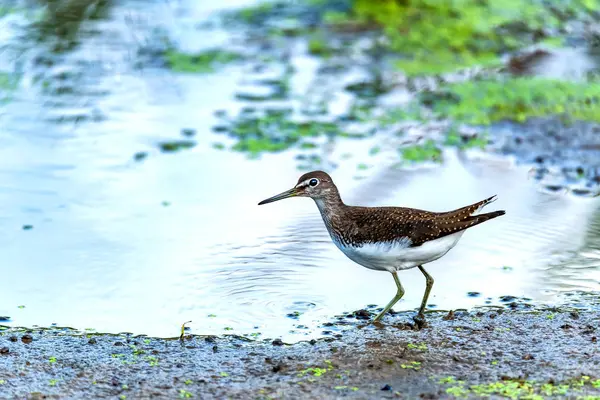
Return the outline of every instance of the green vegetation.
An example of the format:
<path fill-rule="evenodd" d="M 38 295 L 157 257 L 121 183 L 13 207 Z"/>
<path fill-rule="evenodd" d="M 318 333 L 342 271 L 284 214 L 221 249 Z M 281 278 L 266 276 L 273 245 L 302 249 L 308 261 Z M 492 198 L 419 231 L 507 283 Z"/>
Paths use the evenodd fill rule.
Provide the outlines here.
<path fill-rule="evenodd" d="M 242 112 L 235 118 L 228 121 L 222 130 L 238 141 L 231 148 L 236 151 L 247 153 L 255 157 L 264 152 L 276 152 L 286 150 L 295 146 L 306 149 L 314 148 L 312 144 L 306 140 L 320 136 L 339 136 L 345 134 L 337 123 L 333 122 L 304 121 L 300 122 L 293 119 L 289 110 L 281 109 L 267 109 L 261 112 Z"/>
<path fill-rule="evenodd" d="M 402 364 L 400 365 L 402 369 L 407 369 L 420 370 L 421 366 L 421 362 L 415 361 L 413 361 L 408 364 Z"/>
<path fill-rule="evenodd" d="M 469 137 L 461 136 L 455 129 L 450 129 L 446 135 L 445 143 L 444 144 L 448 146 L 458 147 L 459 149 L 464 150 L 472 148 L 477 148 L 484 149 L 488 142 L 487 138 L 484 136 L 477 136 Z"/>
<path fill-rule="evenodd" d="M 16 89 L 18 85 L 19 79 L 18 75 L 11 73 L 4 72 L 0 71 L 0 105 L 4 104 L 10 101 L 11 97 L 10 93 Z"/>
<path fill-rule="evenodd" d="M 440 162 L 441 160 L 441 151 L 436 142 L 430 139 L 421 145 L 415 145 L 407 147 L 401 148 L 400 151 L 403 160 L 407 162 L 423 162 L 427 161 Z"/>
<path fill-rule="evenodd" d="M 191 140 L 174 140 L 170 141 L 160 142 L 158 145 L 161 151 L 166 153 L 175 152 L 180 150 L 192 148 L 196 145 L 196 142 Z"/>
<path fill-rule="evenodd" d="M 425 0 L 409 0 L 400 2 L 395 0 L 384 0 L 376 2 L 368 0 L 354 0 L 352 11 L 348 16 L 350 20 L 357 20 L 365 24 L 375 24 L 381 28 L 390 41 L 389 49 L 402 55 L 403 59 L 398 62 L 398 66 L 408 75 L 435 74 L 475 65 L 488 65 L 498 63 L 500 55 L 542 41 L 549 41 L 548 37 L 538 34 L 543 29 L 562 27 L 564 15 L 554 9 L 543 4 L 524 0 L 508 0 L 500 2 L 471 0 L 459 0 L 448 2 Z M 590 12 L 600 10 L 600 2 L 596 0 L 578 0 L 564 6 L 572 12 Z M 341 20 L 341 16 L 337 14 L 335 20 Z"/>
<path fill-rule="evenodd" d="M 461 150 L 476 148 L 483 149 L 488 145 L 487 131 L 479 132 L 475 135 L 462 135 L 457 128 L 463 124 L 485 126 L 502 121 L 524 122 L 531 118 L 557 116 L 567 123 L 576 120 L 600 122 L 600 82 L 569 82 L 544 78 L 514 77 L 501 71 L 517 71 L 512 58 L 510 68 L 489 68 L 489 77 L 448 84 L 449 78 L 432 79 L 434 89 L 419 92 L 410 104 L 384 110 L 376 100 L 380 95 L 392 92 L 397 82 L 387 79 L 390 65 L 399 67 L 409 77 L 453 72 L 465 67 L 507 67 L 502 58 L 537 44 L 551 47 L 562 46 L 565 38 L 565 27 L 575 21 L 585 23 L 596 18 L 600 8 L 600 0 L 568 0 L 551 7 L 547 1 L 508 0 L 503 2 L 464 0 L 445 2 L 429 0 L 342 0 L 338 1 L 314 0 L 295 2 L 275 0 L 233 12 L 230 20 L 264 33 L 262 43 L 270 52 L 252 56 L 264 64 L 280 62 L 286 71 L 281 78 L 257 82 L 270 90 L 236 94 L 236 99 L 255 103 L 232 118 L 225 118 L 214 130 L 236 139 L 231 149 L 256 157 L 263 153 L 278 152 L 291 149 L 318 150 L 323 144 L 314 138 L 350 137 L 348 132 L 364 126 L 368 133 L 388 128 L 392 132 L 406 121 L 428 122 L 434 119 L 450 125 L 443 139 L 425 139 L 418 144 L 398 149 L 402 165 L 442 161 L 442 146 L 456 147 Z M 274 101 L 288 101 L 303 95 L 292 93 L 290 81 L 296 70 L 280 49 L 289 47 L 286 41 L 291 32 L 304 38 L 309 54 L 321 57 L 323 71 L 345 72 L 352 54 L 359 53 L 372 61 L 368 77 L 345 84 L 344 89 L 353 99 L 344 116 L 328 120 L 324 118 L 332 108 L 328 96 L 314 100 L 308 96 L 299 99 L 308 103 L 300 114 L 288 109 L 269 109 Z M 323 165 L 322 154 L 314 152 L 297 155 L 300 169 L 312 169 Z M 380 33 L 388 40 L 362 42 L 365 31 Z M 371 165 L 363 160 L 356 160 L 357 171 L 367 170 Z M 419 88 L 420 79 L 408 79 L 408 88 Z M 377 155 L 381 149 L 377 145 L 368 152 Z M 196 64 L 209 64 L 205 56 Z M 214 144 L 215 149 L 224 149 L 225 144 Z M 264 101 L 269 101 L 268 107 L 260 107 Z M 224 62 L 236 60 L 225 56 Z M 326 72 L 317 77 L 328 77 Z"/>
<path fill-rule="evenodd" d="M 213 72 L 218 68 L 238 60 L 241 58 L 240 54 L 218 49 L 212 49 L 197 53 L 192 54 L 184 53 L 172 49 L 167 51 L 165 56 L 169 66 L 173 71 L 189 73 L 208 73 Z"/>
<path fill-rule="evenodd" d="M 412 344 L 414 343 L 408 343 L 407 345 L 407 349 L 412 349 L 422 351 L 427 351 L 428 349 L 427 345 L 424 343 Z"/>
<path fill-rule="evenodd" d="M 585 389 L 592 390 L 596 388 L 600 388 L 600 379 L 596 380 L 592 380 L 589 376 L 580 376 L 582 377 L 559 383 L 544 383 L 514 379 L 508 379 L 497 382 L 474 385 L 468 385 L 463 381 L 457 380 L 453 377 L 444 378 L 440 380 L 440 384 L 453 385 L 446 389 L 446 393 L 454 397 L 460 398 L 470 396 L 488 398 L 491 396 L 498 396 L 515 399 L 542 400 L 550 396 L 565 396 L 569 394 L 574 398 L 592 398 L 589 396 L 574 396 L 575 392 L 580 392 Z"/>
<path fill-rule="evenodd" d="M 333 50 L 329 45 L 323 33 L 316 33 L 309 39 L 308 46 L 308 50 L 310 54 L 317 55 L 325 57 L 329 57 L 332 54 Z"/>
<path fill-rule="evenodd" d="M 328 360 L 324 360 L 325 365 L 324 369 L 323 367 L 311 367 L 301 371 L 298 373 L 298 377 L 303 377 L 307 375 L 311 375 L 315 377 L 319 377 L 330 371 L 334 370 L 333 364 Z"/>
<path fill-rule="evenodd" d="M 515 79 L 497 80 L 473 81 L 450 85 L 436 94 L 421 94 L 421 100 L 431 104 L 434 112 L 437 116 L 475 125 L 485 125 L 504 120 L 523 122 L 532 117 L 541 117 L 549 115 L 563 115 L 570 120 L 583 120 L 600 122 L 600 83 L 579 83 L 537 78 L 513 78 Z"/>

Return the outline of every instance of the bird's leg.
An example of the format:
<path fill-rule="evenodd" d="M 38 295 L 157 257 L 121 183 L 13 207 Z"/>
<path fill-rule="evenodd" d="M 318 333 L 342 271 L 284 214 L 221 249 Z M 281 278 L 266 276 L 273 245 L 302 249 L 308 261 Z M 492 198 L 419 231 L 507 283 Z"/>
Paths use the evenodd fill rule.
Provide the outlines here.
<path fill-rule="evenodd" d="M 422 272 L 426 279 L 426 287 L 420 308 L 416 317 L 414 318 L 418 325 L 423 326 L 425 325 L 424 311 L 427 304 L 428 298 L 434 282 L 433 278 L 428 274 L 422 266 L 418 266 L 419 270 Z"/>
<path fill-rule="evenodd" d="M 375 318 L 373 321 L 376 322 L 380 320 L 403 296 L 405 292 L 397 275 L 397 272 L 391 272 L 397 287 L 397 292 L 395 296 Z"/>

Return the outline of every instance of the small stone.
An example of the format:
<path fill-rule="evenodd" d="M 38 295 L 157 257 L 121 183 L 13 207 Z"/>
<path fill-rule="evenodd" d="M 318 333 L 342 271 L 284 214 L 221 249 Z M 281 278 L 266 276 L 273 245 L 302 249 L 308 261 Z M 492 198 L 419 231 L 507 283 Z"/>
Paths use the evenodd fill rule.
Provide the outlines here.
<path fill-rule="evenodd" d="M 31 335 L 27 334 L 26 334 L 21 337 L 21 341 L 26 344 L 31 343 L 33 341 L 33 337 Z"/>
<path fill-rule="evenodd" d="M 312 339 L 308 342 L 312 345 L 314 345 L 318 342 L 314 339 Z"/>
<path fill-rule="evenodd" d="M 469 297 L 477 297 L 481 296 L 481 293 L 479 292 L 475 292 L 471 291 L 473 292 L 468 292 L 467 295 Z"/>
<path fill-rule="evenodd" d="M 9 340 L 12 342 L 17 342 L 18 340 L 19 339 L 15 336 L 11 336 L 10 338 L 9 336 Z"/>
<path fill-rule="evenodd" d="M 282 340 L 280 339 L 276 339 L 272 341 L 272 345 L 275 346 L 283 346 L 284 344 Z"/>
<path fill-rule="evenodd" d="M 388 384 L 384 385 L 381 389 L 383 391 L 392 391 L 392 387 Z"/>
<path fill-rule="evenodd" d="M 181 130 L 181 134 L 188 137 L 195 136 L 196 134 L 196 130 L 191 128 L 184 128 Z"/>
<path fill-rule="evenodd" d="M 23 225 L 22 228 L 24 230 L 29 230 L 33 229 L 33 225 L 27 224 L 25 225 Z"/>
<path fill-rule="evenodd" d="M 521 358 L 524 360 L 533 360 L 534 358 L 534 356 L 530 354 L 526 354 Z"/>
<path fill-rule="evenodd" d="M 573 311 L 571 312 L 570 313 L 570 317 L 573 319 L 578 320 L 579 318 L 579 313 L 575 312 L 577 311 Z"/>
<path fill-rule="evenodd" d="M 285 366 L 286 365 L 282 363 L 278 363 L 272 367 L 272 372 L 276 373 L 281 371 Z"/>
<path fill-rule="evenodd" d="M 370 313 L 366 310 L 362 309 L 362 310 L 355 311 L 354 314 L 355 318 L 359 320 L 366 320 L 370 319 Z"/>
<path fill-rule="evenodd" d="M 148 157 L 148 153 L 146 152 L 143 151 L 135 153 L 133 157 L 135 161 L 141 161 Z"/>
<path fill-rule="evenodd" d="M 0 355 L 4 355 L 9 354 L 10 351 L 8 347 L 3 347 L 1 348 L 0 349 Z"/>
<path fill-rule="evenodd" d="M 96 344 L 97 342 L 98 341 L 94 338 L 90 338 L 88 342 L 88 344 Z"/>
<path fill-rule="evenodd" d="M 455 315 L 453 310 L 450 310 L 446 316 L 442 318 L 444 319 L 442 320 L 453 320 L 455 319 Z"/>
<path fill-rule="evenodd" d="M 123 346 L 124 344 L 122 342 L 118 341 L 114 343 L 114 346 Z"/>

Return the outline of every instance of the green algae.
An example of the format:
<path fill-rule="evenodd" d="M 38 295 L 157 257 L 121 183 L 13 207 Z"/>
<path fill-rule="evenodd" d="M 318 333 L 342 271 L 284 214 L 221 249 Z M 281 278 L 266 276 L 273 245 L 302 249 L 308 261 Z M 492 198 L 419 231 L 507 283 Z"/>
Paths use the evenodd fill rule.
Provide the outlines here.
<path fill-rule="evenodd" d="M 241 152 L 254 156 L 267 152 L 278 152 L 295 147 L 302 149 L 312 149 L 317 146 L 311 140 L 320 136 L 340 136 L 344 134 L 340 126 L 335 122 L 328 122 L 309 120 L 299 121 L 293 118 L 290 110 L 284 109 L 267 109 L 247 112 L 241 112 L 235 117 L 221 124 L 224 128 L 224 132 L 237 141 L 230 149 Z"/>
<path fill-rule="evenodd" d="M 500 63 L 498 56 L 550 38 L 539 33 L 544 29 L 562 27 L 564 23 L 563 18 L 567 11 L 583 13 L 597 11 L 600 7 L 600 2 L 596 0 L 572 1 L 564 5 L 567 9 L 560 12 L 541 3 L 531 2 L 523 0 L 508 0 L 501 2 L 492 2 L 473 0 L 458 0 L 450 2 L 443 2 L 427 0 L 409 0 L 400 2 L 393 0 L 385 0 L 374 2 L 367 0 L 355 0 L 349 17 L 378 25 L 389 39 L 389 49 L 403 56 L 396 64 L 408 75 L 437 74 L 475 65 L 488 65 Z"/>
<path fill-rule="evenodd" d="M 502 80 L 490 80 L 472 81 L 449 85 L 431 97 L 431 93 L 421 95 L 420 100 L 431 104 L 431 108 L 436 116 L 474 125 L 486 125 L 505 120 L 523 122 L 532 117 L 542 117 L 552 115 L 560 115 L 571 121 L 578 120 L 600 122 L 600 84 L 595 82 L 585 83 L 570 82 L 541 78 L 513 78 Z"/>
<path fill-rule="evenodd" d="M 313 55 L 316 55 L 324 57 L 328 57 L 332 55 L 333 49 L 329 45 L 325 36 L 323 32 L 315 33 L 309 38 L 308 45 L 308 52 Z"/>
<path fill-rule="evenodd" d="M 439 383 L 445 385 L 453 385 L 446 388 L 446 393 L 456 398 L 475 397 L 488 398 L 492 396 L 497 396 L 514 399 L 542 400 L 549 397 L 569 395 L 574 398 L 588 399 L 594 397 L 587 394 L 595 389 L 600 388 L 600 379 L 596 380 L 584 375 L 580 377 L 564 381 L 559 383 L 553 382 L 545 383 L 525 380 L 513 379 L 506 379 L 496 382 L 468 385 L 463 381 L 457 380 L 453 377 L 442 378 Z M 586 391 L 585 395 L 573 396 L 580 393 Z"/>
<path fill-rule="evenodd" d="M 401 148 L 400 151 L 402 158 L 405 162 L 409 162 L 413 163 L 430 161 L 437 162 L 441 162 L 441 151 L 440 149 L 434 140 L 429 139 L 425 143 Z"/>
<path fill-rule="evenodd" d="M 12 92 L 17 88 L 19 81 L 19 77 L 17 74 L 5 72 L 0 71 L 0 105 L 6 104 L 11 100 L 12 96 Z"/>
<path fill-rule="evenodd" d="M 455 129 L 451 128 L 447 133 L 445 138 L 444 145 L 452 147 L 456 147 L 462 150 L 466 150 L 472 148 L 485 149 L 488 143 L 487 137 L 484 135 L 477 135 L 469 137 L 462 135 Z"/>
<path fill-rule="evenodd" d="M 175 152 L 186 149 L 190 149 L 196 145 L 196 142 L 191 140 L 172 140 L 170 141 L 159 142 L 158 146 L 162 152 L 169 153 Z"/>
<path fill-rule="evenodd" d="M 170 69 L 177 72 L 190 73 L 208 73 L 215 72 L 218 68 L 239 60 L 241 59 L 241 55 L 237 53 L 228 51 L 221 49 L 211 49 L 196 53 L 186 53 L 171 49 L 165 53 L 165 58 Z"/>

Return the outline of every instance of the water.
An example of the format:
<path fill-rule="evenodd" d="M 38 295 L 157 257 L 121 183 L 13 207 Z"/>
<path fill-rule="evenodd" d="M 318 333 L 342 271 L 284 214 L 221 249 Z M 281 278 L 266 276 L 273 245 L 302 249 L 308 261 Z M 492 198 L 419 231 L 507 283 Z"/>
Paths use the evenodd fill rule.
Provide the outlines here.
<path fill-rule="evenodd" d="M 300 175 L 293 154 L 285 153 L 250 160 L 240 154 L 215 150 L 210 144 L 225 139 L 211 132 L 215 110 L 240 108 L 232 99 L 245 70 L 234 66 L 210 75 L 176 75 L 157 68 L 133 69 L 131 51 L 149 31 L 143 22 L 159 20 L 193 48 L 204 40 L 193 26 L 215 8 L 191 0 L 187 2 L 123 3 L 111 11 L 111 18 L 93 23 L 85 29 L 102 29 L 104 34 L 91 36 L 60 68 L 30 69 L 11 103 L 5 107 L 0 134 L 0 252 L 2 256 L 0 315 L 11 316 L 11 326 L 68 326 L 105 332 L 129 332 L 160 336 L 177 336 L 181 323 L 191 320 L 192 332 L 205 334 L 250 333 L 295 340 L 321 335 L 319 324 L 340 313 L 373 304 L 384 305 L 396 292 L 390 274 L 366 270 L 347 259 L 330 241 L 317 210 L 309 199 L 293 199 L 259 207 L 256 202 L 291 187 Z M 528 170 L 507 159 L 447 151 L 442 168 L 394 169 L 384 156 L 357 179 L 356 163 L 343 162 L 345 153 L 352 152 L 357 158 L 369 148 L 368 141 L 337 140 L 328 159 L 341 165 L 332 173 L 344 198 L 349 204 L 409 206 L 441 211 L 470 204 L 497 193 L 500 198 L 489 209 L 506 209 L 508 215 L 472 229 L 446 257 L 426 267 L 436 281 L 429 301 L 440 309 L 471 307 L 503 295 L 524 296 L 540 302 L 554 302 L 564 290 L 600 290 L 600 201 L 541 191 L 528 179 Z M 55 76 L 63 69 L 75 74 L 73 91 L 65 94 L 45 94 L 33 83 L 36 74 Z M 407 293 L 395 309 L 413 309 L 418 306 L 426 283 L 417 269 L 399 274 Z M 155 146 L 161 140 L 179 138 L 181 128 L 196 128 L 197 147 L 174 154 L 162 154 Z M 142 162 L 133 161 L 133 153 L 146 150 L 150 156 Z M 299 58 L 306 71 L 314 70 L 314 59 Z M 301 73 L 292 84 L 296 89 L 308 83 Z M 224 8 L 242 5 L 243 1 L 220 3 Z M 211 40 L 222 40 L 225 34 L 217 30 Z M 468 297 L 467 292 L 481 292 L 481 297 Z M 300 314 L 296 320 L 285 316 L 296 311 Z"/>

